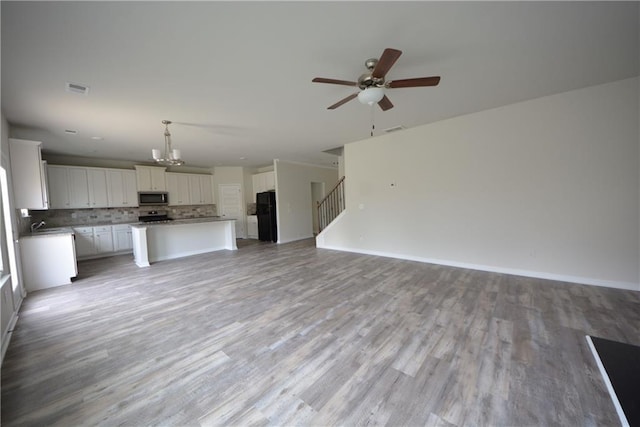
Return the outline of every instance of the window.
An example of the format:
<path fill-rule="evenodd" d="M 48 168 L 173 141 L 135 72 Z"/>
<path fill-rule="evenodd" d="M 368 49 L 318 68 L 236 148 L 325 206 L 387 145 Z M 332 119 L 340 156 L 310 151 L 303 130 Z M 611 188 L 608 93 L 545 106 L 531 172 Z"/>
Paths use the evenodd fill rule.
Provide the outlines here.
<path fill-rule="evenodd" d="M 12 272 L 17 272 L 15 248 L 13 240 L 13 230 L 11 214 L 11 207 L 9 201 L 9 194 L 8 179 L 6 171 L 3 167 L 0 167 L 0 208 L 2 212 L 1 219 L 1 228 L 0 235 L 5 236 L 0 243 L 0 278 Z M 14 292 L 20 284 L 16 274 L 12 274 L 12 285 Z"/>

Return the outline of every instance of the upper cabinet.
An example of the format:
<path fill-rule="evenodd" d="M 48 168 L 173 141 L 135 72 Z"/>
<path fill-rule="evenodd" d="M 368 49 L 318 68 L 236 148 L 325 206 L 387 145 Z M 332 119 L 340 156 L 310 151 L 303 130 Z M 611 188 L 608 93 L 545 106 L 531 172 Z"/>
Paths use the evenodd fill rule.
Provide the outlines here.
<path fill-rule="evenodd" d="M 105 172 L 107 173 L 107 185 L 109 206 L 114 207 L 134 207 L 138 206 L 137 193 L 137 176 L 136 171 L 128 170 L 109 169 Z"/>
<path fill-rule="evenodd" d="M 252 175 L 253 191 L 253 200 L 255 203 L 256 193 L 275 190 L 275 173 L 272 171 L 266 172 Z"/>
<path fill-rule="evenodd" d="M 47 169 L 51 202 L 49 206 L 53 209 L 123 207 L 133 207 L 137 205 L 136 172 L 131 170 L 110 169 L 57 165 L 49 165 Z"/>
<path fill-rule="evenodd" d="M 165 180 L 165 167 L 147 166 L 136 165 L 137 185 L 137 191 L 167 191 Z"/>
<path fill-rule="evenodd" d="M 49 208 L 46 173 L 41 156 L 41 142 L 15 139 L 9 139 L 9 143 L 12 178 L 12 183 L 14 191 L 15 208 L 24 209 L 44 210 Z"/>
<path fill-rule="evenodd" d="M 47 169 L 51 209 L 66 209 L 71 208 L 68 179 L 68 166 L 47 165 Z"/>
<path fill-rule="evenodd" d="M 191 205 L 189 186 L 189 175 L 181 173 L 166 173 L 166 182 L 169 195 L 169 205 Z"/>
<path fill-rule="evenodd" d="M 202 205 L 214 203 L 212 176 L 210 175 L 205 175 L 189 174 L 189 187 L 191 203 Z"/>
<path fill-rule="evenodd" d="M 67 176 L 69 191 L 70 206 L 77 208 L 89 208 L 108 207 L 107 179 L 106 170 L 97 168 L 67 167 Z"/>
<path fill-rule="evenodd" d="M 174 173 L 168 172 L 166 174 L 167 190 L 169 194 L 169 205 L 202 205 L 214 203 L 212 177 L 212 175 L 180 173 Z"/>

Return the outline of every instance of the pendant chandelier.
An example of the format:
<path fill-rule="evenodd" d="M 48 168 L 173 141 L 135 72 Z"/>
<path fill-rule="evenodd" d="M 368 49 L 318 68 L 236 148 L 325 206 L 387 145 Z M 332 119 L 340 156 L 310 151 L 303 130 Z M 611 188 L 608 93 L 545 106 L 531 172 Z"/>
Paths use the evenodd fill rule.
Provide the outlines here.
<path fill-rule="evenodd" d="M 152 157 L 155 162 L 162 165 L 169 166 L 179 166 L 185 163 L 180 157 L 180 150 L 176 149 L 172 149 L 171 139 L 171 135 L 168 129 L 168 125 L 172 123 L 171 121 L 167 120 L 163 120 L 162 122 L 165 126 L 165 133 L 164 131 L 165 143 L 164 151 L 163 155 L 159 149 L 152 149 Z"/>

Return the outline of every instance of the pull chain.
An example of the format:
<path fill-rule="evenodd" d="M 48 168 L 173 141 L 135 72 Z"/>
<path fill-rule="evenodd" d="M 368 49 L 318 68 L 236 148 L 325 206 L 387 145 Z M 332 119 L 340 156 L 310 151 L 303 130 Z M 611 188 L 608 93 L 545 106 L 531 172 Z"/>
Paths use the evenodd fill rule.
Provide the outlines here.
<path fill-rule="evenodd" d="M 374 121 L 374 111 L 375 107 L 373 103 L 370 108 L 371 108 L 371 137 L 375 136 L 374 135 L 375 126 Z"/>

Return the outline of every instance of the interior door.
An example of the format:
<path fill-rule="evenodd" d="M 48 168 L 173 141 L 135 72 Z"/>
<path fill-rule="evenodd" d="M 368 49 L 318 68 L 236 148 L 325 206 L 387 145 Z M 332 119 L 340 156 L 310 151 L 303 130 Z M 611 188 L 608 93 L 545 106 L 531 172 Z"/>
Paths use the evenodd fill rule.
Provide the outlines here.
<path fill-rule="evenodd" d="M 237 238 L 246 238 L 244 219 L 245 215 L 244 212 L 242 192 L 240 184 L 219 184 L 218 196 L 219 198 L 219 210 L 218 214 L 224 218 L 229 219 L 236 219 L 235 224 Z"/>

